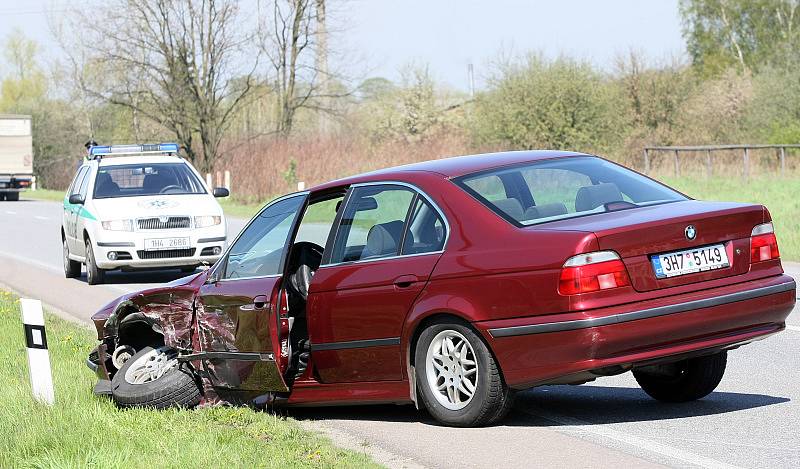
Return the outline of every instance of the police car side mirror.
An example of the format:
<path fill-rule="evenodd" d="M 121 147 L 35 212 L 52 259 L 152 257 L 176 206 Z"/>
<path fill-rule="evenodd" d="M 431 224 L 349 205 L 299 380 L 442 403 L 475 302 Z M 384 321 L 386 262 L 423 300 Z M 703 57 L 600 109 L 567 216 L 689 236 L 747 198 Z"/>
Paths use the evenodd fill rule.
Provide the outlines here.
<path fill-rule="evenodd" d="M 230 195 L 230 191 L 226 188 L 222 187 L 218 187 L 213 189 L 213 196 L 217 198 L 222 198 L 227 197 Z"/>
<path fill-rule="evenodd" d="M 70 195 L 68 200 L 70 204 L 83 205 L 85 201 L 83 196 L 81 194 L 75 193 L 77 194 L 72 194 Z"/>

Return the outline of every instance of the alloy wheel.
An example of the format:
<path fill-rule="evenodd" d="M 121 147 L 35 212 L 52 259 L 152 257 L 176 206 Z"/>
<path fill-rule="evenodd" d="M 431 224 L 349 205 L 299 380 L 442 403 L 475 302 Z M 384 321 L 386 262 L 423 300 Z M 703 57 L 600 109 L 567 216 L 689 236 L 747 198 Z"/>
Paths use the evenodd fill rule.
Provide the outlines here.
<path fill-rule="evenodd" d="M 467 406 L 471 401 L 476 391 L 478 380 L 478 363 L 472 346 L 462 334 L 454 330 L 447 329 L 441 332 L 434 337 L 428 348 L 426 356 L 426 375 L 429 387 L 437 400 L 441 405 L 450 410 L 458 410 Z"/>
<path fill-rule="evenodd" d="M 178 363 L 177 354 L 174 350 L 168 347 L 158 347 L 136 359 L 136 361 L 129 366 L 125 373 L 125 381 L 135 385 L 148 383 L 157 380 L 169 371 L 177 367 Z"/>

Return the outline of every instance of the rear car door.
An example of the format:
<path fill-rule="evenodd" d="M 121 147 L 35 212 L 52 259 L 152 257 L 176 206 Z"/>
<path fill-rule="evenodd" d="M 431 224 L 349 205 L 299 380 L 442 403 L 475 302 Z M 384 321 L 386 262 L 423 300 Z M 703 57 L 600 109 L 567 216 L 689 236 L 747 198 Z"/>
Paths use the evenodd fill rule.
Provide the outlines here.
<path fill-rule="evenodd" d="M 283 377 L 286 360 L 281 360 L 281 345 L 278 296 L 289 241 L 307 197 L 305 192 L 277 200 L 265 208 L 249 223 L 211 273 L 206 284 L 201 287 L 196 302 L 196 320 L 201 362 L 212 384 L 217 388 L 253 391 L 288 391 Z"/>
<path fill-rule="evenodd" d="M 432 202 L 413 188 L 395 183 L 354 185 L 348 195 L 336 233 L 329 241 L 321 266 L 315 273 L 309 289 L 308 318 L 312 357 L 320 379 L 325 383 L 398 380 L 402 379 L 400 338 L 406 316 L 411 306 L 424 287 L 444 248 L 447 232 L 444 218 Z"/>

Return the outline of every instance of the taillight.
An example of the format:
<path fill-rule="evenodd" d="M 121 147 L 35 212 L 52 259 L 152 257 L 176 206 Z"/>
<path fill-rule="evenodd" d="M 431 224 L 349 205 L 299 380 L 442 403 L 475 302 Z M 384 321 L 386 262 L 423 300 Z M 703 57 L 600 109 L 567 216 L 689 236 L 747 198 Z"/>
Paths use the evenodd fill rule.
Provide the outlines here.
<path fill-rule="evenodd" d="M 751 263 L 753 263 L 780 258 L 777 240 L 775 236 L 772 222 L 758 225 L 753 228 L 751 235 L 750 255 Z"/>
<path fill-rule="evenodd" d="M 591 253 L 577 255 L 570 258 L 566 261 L 561 271 L 558 292 L 563 295 L 572 295 L 615 288 L 629 285 L 630 281 L 625 266 L 616 253 L 612 251 L 600 251 Z"/>

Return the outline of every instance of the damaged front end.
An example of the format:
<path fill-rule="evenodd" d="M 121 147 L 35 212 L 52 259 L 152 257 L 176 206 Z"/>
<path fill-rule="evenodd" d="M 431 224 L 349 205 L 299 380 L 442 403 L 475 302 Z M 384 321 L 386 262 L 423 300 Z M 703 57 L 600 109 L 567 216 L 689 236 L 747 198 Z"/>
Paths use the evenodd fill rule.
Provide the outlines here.
<path fill-rule="evenodd" d="M 111 394 L 111 380 L 127 359 L 144 347 L 166 346 L 176 349 L 180 353 L 190 353 L 194 350 L 193 343 L 196 339 L 193 302 L 199 285 L 205 280 L 206 272 L 202 272 L 196 275 L 180 279 L 165 286 L 124 295 L 105 306 L 92 316 L 100 344 L 89 354 L 87 365 L 99 377 L 94 389 L 95 394 Z"/>

